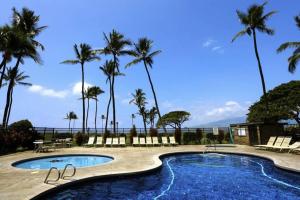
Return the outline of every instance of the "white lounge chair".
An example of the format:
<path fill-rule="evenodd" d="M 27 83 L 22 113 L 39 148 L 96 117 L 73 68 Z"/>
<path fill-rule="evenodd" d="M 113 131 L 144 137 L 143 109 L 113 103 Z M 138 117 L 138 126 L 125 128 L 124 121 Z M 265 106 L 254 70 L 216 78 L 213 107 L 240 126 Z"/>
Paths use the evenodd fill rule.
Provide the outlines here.
<path fill-rule="evenodd" d="M 146 141 L 144 137 L 140 137 L 139 140 L 140 147 L 141 146 L 146 146 Z"/>
<path fill-rule="evenodd" d="M 116 137 L 114 139 L 113 137 L 112 146 L 119 146 L 119 139 L 120 138 Z"/>
<path fill-rule="evenodd" d="M 153 146 L 152 138 L 150 137 L 146 137 L 146 145 L 149 146 Z"/>
<path fill-rule="evenodd" d="M 121 137 L 120 136 L 119 141 L 120 146 L 124 146 L 125 148 L 126 144 L 126 138 L 125 137 Z"/>
<path fill-rule="evenodd" d="M 95 146 L 102 146 L 103 144 L 103 138 L 104 137 L 98 136 L 96 140 Z"/>
<path fill-rule="evenodd" d="M 133 146 L 139 146 L 139 138 L 137 137 L 133 137 Z"/>
<path fill-rule="evenodd" d="M 84 146 L 92 146 L 94 144 L 95 138 L 94 136 L 90 137 L 89 138 L 88 143 L 84 144 Z"/>
<path fill-rule="evenodd" d="M 259 148 L 263 148 L 272 147 L 273 146 L 275 141 L 276 141 L 276 136 L 271 136 L 269 139 L 269 140 L 266 145 L 255 145 L 255 147 Z"/>
<path fill-rule="evenodd" d="M 292 138 L 293 137 L 285 137 L 281 145 L 280 146 L 276 146 L 272 147 L 272 149 L 277 150 L 279 149 L 280 151 L 284 148 L 287 148 L 288 147 L 290 142 Z"/>
<path fill-rule="evenodd" d="M 171 144 L 168 142 L 168 138 L 165 136 L 163 136 L 162 139 L 162 143 L 164 146 L 168 146 Z"/>
<path fill-rule="evenodd" d="M 169 136 L 170 144 L 175 146 L 179 144 L 175 141 L 175 137 L 173 136 L 171 136 L 170 138 Z"/>
<path fill-rule="evenodd" d="M 158 137 L 152 137 L 153 145 L 156 146 L 154 145 L 160 146 L 162 144 L 158 142 Z"/>
<path fill-rule="evenodd" d="M 273 147 L 277 148 L 275 147 L 280 147 L 285 137 L 281 136 L 277 137 L 277 138 L 273 146 L 267 147 L 268 148 L 275 148 Z"/>
<path fill-rule="evenodd" d="M 288 150 L 288 153 L 295 151 L 300 151 L 300 140 L 299 142 L 295 142 L 287 147 L 282 147 L 281 150 Z"/>
<path fill-rule="evenodd" d="M 107 137 L 106 140 L 105 146 L 108 147 L 106 146 L 110 146 L 111 148 L 112 142 L 112 138 L 111 137 Z"/>

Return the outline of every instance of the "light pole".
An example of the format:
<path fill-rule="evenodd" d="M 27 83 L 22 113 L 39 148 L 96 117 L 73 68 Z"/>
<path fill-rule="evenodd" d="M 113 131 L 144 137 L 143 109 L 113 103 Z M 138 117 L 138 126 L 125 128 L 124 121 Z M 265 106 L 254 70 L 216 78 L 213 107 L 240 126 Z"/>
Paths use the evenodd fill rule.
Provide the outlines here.
<path fill-rule="evenodd" d="M 105 115 L 101 115 L 102 123 L 102 133 L 104 132 L 103 129 L 103 125 L 104 127 L 103 123 L 104 124 Z"/>

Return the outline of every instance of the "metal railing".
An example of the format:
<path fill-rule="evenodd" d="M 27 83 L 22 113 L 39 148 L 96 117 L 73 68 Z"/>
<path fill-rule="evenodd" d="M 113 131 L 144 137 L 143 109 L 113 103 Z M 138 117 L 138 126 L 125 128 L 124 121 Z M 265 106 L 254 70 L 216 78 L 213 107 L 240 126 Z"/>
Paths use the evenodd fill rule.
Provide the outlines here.
<path fill-rule="evenodd" d="M 63 171 L 64 172 L 62 172 L 60 177 L 62 178 L 60 179 L 65 179 L 67 177 L 73 177 L 76 173 L 76 167 L 71 164 L 67 164 L 66 166 L 65 164 L 65 167 Z M 74 172 L 70 175 L 64 175 L 66 171 L 66 170 L 69 166 L 72 167 L 73 171 Z"/>
<path fill-rule="evenodd" d="M 51 167 L 48 172 L 46 177 L 44 181 L 44 183 L 48 184 L 50 182 L 48 181 L 56 182 L 60 179 L 61 175 L 60 174 L 60 170 L 59 172 L 58 168 L 54 167 Z M 48 180 L 49 177 L 52 171 L 52 170 L 56 170 L 58 173 L 58 175 L 56 179 L 54 180 Z"/>

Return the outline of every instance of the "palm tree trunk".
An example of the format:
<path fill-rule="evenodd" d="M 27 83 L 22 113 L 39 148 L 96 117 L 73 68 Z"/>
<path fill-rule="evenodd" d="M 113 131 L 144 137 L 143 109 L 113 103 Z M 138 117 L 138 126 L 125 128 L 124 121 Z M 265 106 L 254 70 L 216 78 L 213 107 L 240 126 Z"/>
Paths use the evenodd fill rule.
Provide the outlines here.
<path fill-rule="evenodd" d="M 147 74 L 151 87 L 153 94 L 154 98 L 157 111 L 159 118 L 160 120 L 161 116 L 160 111 L 158 105 L 156 94 L 154 88 L 150 75 L 148 68 L 144 60 L 144 64 Z"/>
<path fill-rule="evenodd" d="M 84 65 L 85 64 L 81 63 L 82 79 L 82 92 L 81 90 L 82 96 L 82 133 L 85 134 L 85 103 L 84 88 Z"/>
<path fill-rule="evenodd" d="M 97 103 L 98 105 L 97 101 L 97 97 L 95 100 L 96 105 L 95 108 L 96 106 L 95 111 L 95 121 L 94 119 L 95 125 L 95 129 L 97 135 L 97 108 L 98 110 L 97 106 L 98 108 Z"/>
<path fill-rule="evenodd" d="M 4 112 L 3 117 L 2 126 L 5 128 L 7 128 L 7 122 L 6 124 L 7 120 L 9 111 L 11 92 L 12 88 L 13 90 L 14 85 L 14 81 L 15 77 L 11 77 L 11 79 L 8 86 L 6 98 L 6 103 Z M 20 63 L 21 57 L 19 57 L 14 68 L 13 67 L 13 71 L 17 71 L 18 69 L 18 67 Z M 16 76 L 16 73 L 15 74 Z"/>
<path fill-rule="evenodd" d="M 253 34 L 253 38 L 255 53 L 257 59 L 259 70 L 261 81 L 263 91 L 263 95 L 265 99 L 266 109 L 268 113 L 268 99 L 266 93 L 266 89 L 264 77 L 261 64 L 259 55 L 257 47 L 256 34 L 255 29 L 252 29 Z"/>
<path fill-rule="evenodd" d="M 112 96 L 111 87 L 112 83 L 111 85 L 111 81 L 109 78 L 110 95 L 107 107 L 106 114 L 105 128 L 105 132 L 107 132 L 108 121 L 109 117 L 109 110 Z"/>
<path fill-rule="evenodd" d="M 144 112 L 142 115 L 144 127 L 144 130 L 147 137 L 147 131 L 146 122 L 146 118 Z"/>
<path fill-rule="evenodd" d="M 89 107 L 89 100 L 91 99 L 87 98 L 87 103 L 88 101 L 87 105 L 87 109 L 86 122 L 86 127 L 88 130 L 88 121 L 89 113 L 89 109 L 90 105 Z"/>
<path fill-rule="evenodd" d="M 71 128 L 70 126 L 71 122 L 71 117 L 69 120 L 69 125 L 68 123 L 69 132 Z"/>
<path fill-rule="evenodd" d="M 10 101 L 9 106 L 8 113 L 6 121 L 7 127 L 9 123 L 9 119 L 10 117 L 11 111 L 13 100 L 13 91 L 14 87 L 13 87 L 10 93 Z"/>
<path fill-rule="evenodd" d="M 1 73 L 0 82 L 0 88 L 2 88 L 2 85 L 3 81 L 6 68 L 6 60 L 4 57 L 0 65 L 0 71 L 3 66 L 3 68 Z"/>
<path fill-rule="evenodd" d="M 112 76 L 112 94 L 113 110 L 113 130 L 115 134 L 116 132 L 116 116 L 115 101 L 114 89 L 115 77 L 115 73 L 114 73 L 116 68 L 117 62 L 116 55 L 114 55 L 114 70 Z"/>

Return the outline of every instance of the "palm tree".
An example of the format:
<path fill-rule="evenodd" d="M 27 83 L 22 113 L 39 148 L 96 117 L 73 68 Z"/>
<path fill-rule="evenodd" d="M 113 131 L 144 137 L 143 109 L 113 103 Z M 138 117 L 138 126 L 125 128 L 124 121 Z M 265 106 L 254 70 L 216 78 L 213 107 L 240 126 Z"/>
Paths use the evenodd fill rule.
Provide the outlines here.
<path fill-rule="evenodd" d="M 72 121 L 75 117 L 76 115 L 76 119 L 77 118 L 76 114 L 72 111 L 69 111 L 71 112 L 67 113 L 65 118 L 63 119 L 67 119 L 69 121 L 68 126 L 69 132 L 71 129 L 70 125 L 71 123 L 71 119 Z"/>
<path fill-rule="evenodd" d="M 104 74 L 107 77 L 106 82 L 107 83 L 108 81 L 109 85 L 109 89 L 110 93 L 109 94 L 109 98 L 106 111 L 105 131 L 106 133 L 108 124 L 109 116 L 109 110 L 111 102 L 112 96 L 112 77 L 115 76 L 113 77 L 124 75 L 123 73 L 117 72 L 115 70 L 115 64 L 113 60 L 108 60 L 110 61 L 106 61 L 104 65 L 100 67 L 100 69 Z"/>
<path fill-rule="evenodd" d="M 132 103 L 134 103 L 138 108 L 138 114 L 142 116 L 144 126 L 145 134 L 147 134 L 146 122 L 147 116 L 147 111 L 145 107 L 146 103 L 147 105 L 145 94 L 142 89 L 137 89 L 134 94 L 132 94 L 133 99 L 129 102 Z"/>
<path fill-rule="evenodd" d="M 259 55 L 257 46 L 256 31 L 257 31 L 268 34 L 269 35 L 273 35 L 275 31 L 267 27 L 266 22 L 275 12 L 276 11 L 272 11 L 266 14 L 264 14 L 264 8 L 267 3 L 268 2 L 266 2 L 261 5 L 257 5 L 255 4 L 249 7 L 246 13 L 237 10 L 237 14 L 240 21 L 244 28 L 243 30 L 236 34 L 232 40 L 232 42 L 239 37 L 248 34 L 250 37 L 252 34 L 253 38 L 254 48 L 257 61 L 262 85 L 263 93 L 263 94 L 265 98 L 266 109 L 268 112 L 268 102 L 266 94 L 266 87 L 262 68 Z"/>
<path fill-rule="evenodd" d="M 87 104 L 86 115 L 86 119 L 85 124 L 86 122 L 86 127 L 88 130 L 88 119 L 89 115 L 90 99 L 94 97 L 93 92 L 91 89 L 91 87 L 89 87 L 85 90 L 84 95 L 85 99 L 87 99 Z"/>
<path fill-rule="evenodd" d="M 5 110 L 7 110 L 7 116 L 6 120 L 4 124 L 8 124 L 12 106 L 13 100 L 13 95 L 14 87 L 18 85 L 26 86 L 30 86 L 33 84 L 29 83 L 23 81 L 28 78 L 30 77 L 26 75 L 24 75 L 24 72 L 19 72 L 19 69 L 14 67 L 15 68 L 11 68 L 11 67 L 7 69 L 7 73 L 4 76 L 4 80 L 8 81 L 10 86 L 11 84 L 12 86 L 13 87 L 9 90 L 8 91 L 6 103 Z"/>
<path fill-rule="evenodd" d="M 10 40 L 11 44 L 9 46 L 13 52 L 14 57 L 17 59 L 16 63 L 14 67 L 10 72 L 12 76 L 18 76 L 19 67 L 20 63 L 24 64 L 24 58 L 31 58 L 37 63 L 41 64 L 41 60 L 38 52 L 37 51 L 38 47 L 44 50 L 44 48 L 42 44 L 35 40 L 35 37 L 39 35 L 47 26 L 38 27 L 39 17 L 40 16 L 36 16 L 34 12 L 26 8 L 23 8 L 21 13 L 14 8 L 13 9 L 12 26 L 12 30 L 14 34 L 9 34 L 14 38 Z M 7 129 L 7 123 L 9 119 L 10 111 L 11 107 L 8 106 L 12 103 L 10 102 L 6 102 L 6 106 L 4 111 L 3 120 L 3 127 Z M 8 97 L 12 95 L 12 91 L 14 86 L 14 81 L 9 81 L 6 100 L 9 101 L 13 98 Z M 10 80 L 16 80 L 16 77 L 10 77 Z"/>
<path fill-rule="evenodd" d="M 107 36 L 104 32 L 104 38 L 106 45 L 103 49 L 97 51 L 106 55 L 111 55 L 113 56 L 113 60 L 114 66 L 111 81 L 111 92 L 113 108 L 113 129 L 115 133 L 116 131 L 116 119 L 115 98 L 114 90 L 115 78 L 115 72 L 120 72 L 119 67 L 119 56 L 128 55 L 130 54 L 130 51 L 126 50 L 127 47 L 131 45 L 131 41 L 127 39 L 124 38 L 124 35 L 114 30 L 112 30 L 112 32 Z"/>
<path fill-rule="evenodd" d="M 154 123 L 156 116 L 158 113 L 156 107 L 152 107 L 147 114 L 148 114 L 148 117 L 151 128 L 153 128 L 155 123 Z"/>
<path fill-rule="evenodd" d="M 277 50 L 278 53 L 283 51 L 287 49 L 288 48 L 295 48 L 295 49 L 292 55 L 288 59 L 289 64 L 288 69 L 290 73 L 294 73 L 295 69 L 296 71 L 296 66 L 300 59 L 300 42 L 287 42 L 280 45 L 280 46 Z M 294 18 L 296 22 L 297 27 L 300 29 L 300 15 Z"/>
<path fill-rule="evenodd" d="M 153 57 L 162 52 L 159 50 L 152 52 L 151 51 L 153 45 L 153 41 L 150 40 L 146 38 L 140 38 L 137 44 L 134 44 L 134 51 L 130 54 L 136 58 L 125 66 L 127 67 L 142 62 L 143 62 L 148 78 L 152 91 L 155 102 L 156 107 L 159 118 L 161 118 L 161 114 L 160 113 L 157 99 L 153 84 L 152 80 L 150 75 L 149 68 L 152 68 L 153 62 Z"/>
<path fill-rule="evenodd" d="M 73 121 L 73 130 L 75 126 L 75 120 L 79 119 L 78 118 L 76 113 L 73 113 L 72 117 Z"/>
<path fill-rule="evenodd" d="M 95 100 L 95 116 L 94 120 L 95 130 L 97 134 L 97 118 L 98 102 L 98 96 L 103 93 L 105 92 L 99 87 L 95 86 L 94 86 L 90 88 L 91 92 L 92 95 L 94 100 Z"/>
<path fill-rule="evenodd" d="M 132 122 L 132 128 L 134 125 L 134 120 L 136 116 L 134 115 L 136 114 L 131 114 Z"/>
<path fill-rule="evenodd" d="M 66 60 L 61 63 L 64 64 L 80 64 L 81 68 L 81 77 L 82 85 L 81 89 L 82 101 L 82 132 L 84 135 L 85 131 L 85 122 L 86 124 L 85 117 L 85 104 L 84 85 L 85 78 L 84 71 L 84 66 L 86 62 L 91 62 L 95 60 L 99 60 L 101 59 L 97 56 L 95 54 L 92 50 L 90 45 L 83 43 L 79 45 L 79 50 L 78 47 L 75 43 L 74 48 L 74 50 L 76 58 L 75 60 Z"/>

